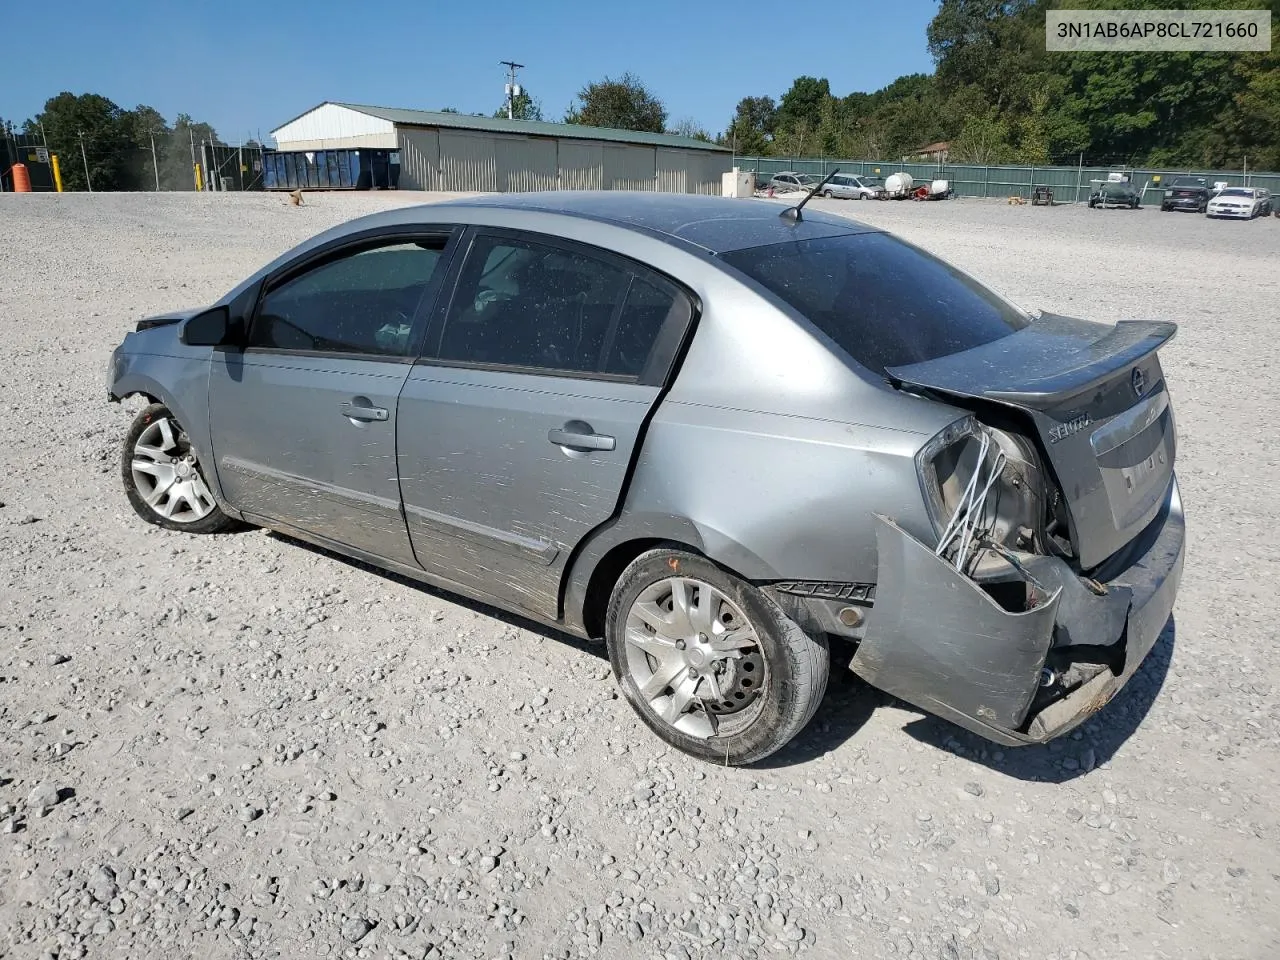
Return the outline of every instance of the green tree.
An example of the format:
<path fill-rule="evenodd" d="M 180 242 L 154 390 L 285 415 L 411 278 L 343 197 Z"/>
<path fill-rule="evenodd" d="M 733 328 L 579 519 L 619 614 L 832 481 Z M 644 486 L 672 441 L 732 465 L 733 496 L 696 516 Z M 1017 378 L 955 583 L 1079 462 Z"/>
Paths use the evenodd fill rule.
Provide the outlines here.
<path fill-rule="evenodd" d="M 821 123 L 823 107 L 831 97 L 829 82 L 824 78 L 820 79 L 809 76 L 800 76 L 794 80 L 791 87 L 782 95 L 777 112 L 777 124 L 782 127 L 793 127 L 805 121 L 810 129 L 815 128 Z"/>
<path fill-rule="evenodd" d="M 145 189 L 154 189 L 157 181 L 157 169 L 163 171 L 163 158 L 170 148 L 171 131 L 163 116 L 152 107 L 140 105 L 124 114 L 123 120 L 128 137 L 134 147 L 131 165 L 135 168 L 133 178 L 138 188 Z"/>
<path fill-rule="evenodd" d="M 950 157 L 954 162 L 974 164 L 997 164 L 1011 162 L 1014 156 L 1014 149 L 1011 143 L 1008 123 L 994 111 L 984 116 L 974 116 L 969 119 L 957 138 L 951 141 Z"/>
<path fill-rule="evenodd" d="M 34 136 L 46 135 L 52 152 L 60 154 L 64 187 L 69 190 L 87 190 L 89 186 L 98 191 L 136 189 L 138 180 L 133 154 L 134 147 L 124 111 L 108 98 L 95 94 L 76 94 L 64 92 L 47 100 L 42 111 L 24 124 L 24 133 Z"/>
<path fill-rule="evenodd" d="M 628 73 L 616 80 L 607 77 L 602 81 L 589 84 L 579 92 L 576 103 L 570 107 L 564 121 L 570 123 L 659 133 L 663 132 L 667 115 L 665 107 L 658 98 L 648 91 L 639 79 L 632 74 Z"/>
<path fill-rule="evenodd" d="M 775 101 L 769 96 L 743 97 L 738 103 L 724 139 L 739 155 L 758 156 L 768 153 L 775 132 L 777 109 Z"/>
<path fill-rule="evenodd" d="M 200 153 L 200 144 L 205 141 L 218 141 L 217 134 L 209 124 L 195 122 L 188 114 L 179 114 L 169 134 L 167 147 L 161 159 L 161 185 L 164 190 L 186 191 L 195 189 L 193 163 L 202 163 Z M 207 182 L 208 171 L 204 171 L 203 176 Z"/>
<path fill-rule="evenodd" d="M 523 89 L 514 97 L 511 104 L 512 114 L 512 119 L 538 121 L 544 120 L 541 101 L 533 100 L 527 90 Z M 508 118 L 508 105 L 505 100 L 502 105 L 493 113 L 493 118 Z"/>
<path fill-rule="evenodd" d="M 686 137 L 706 142 L 713 142 L 713 139 L 707 131 L 691 117 L 686 117 L 678 121 L 667 130 L 667 134 Z"/>

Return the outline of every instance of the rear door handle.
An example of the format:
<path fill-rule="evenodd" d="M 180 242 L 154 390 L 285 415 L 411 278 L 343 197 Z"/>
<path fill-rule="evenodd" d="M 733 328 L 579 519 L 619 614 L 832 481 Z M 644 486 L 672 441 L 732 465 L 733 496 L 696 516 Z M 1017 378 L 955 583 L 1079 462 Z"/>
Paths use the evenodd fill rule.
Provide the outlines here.
<path fill-rule="evenodd" d="M 548 433 L 548 440 L 558 446 L 578 451 L 613 451 L 616 446 L 615 437 L 593 433 L 590 425 L 579 421 L 571 421 L 562 428 L 551 429 Z"/>
<path fill-rule="evenodd" d="M 340 404 L 340 409 L 343 415 L 350 418 L 365 421 L 387 421 L 390 415 L 386 408 L 359 405 L 349 400 Z"/>

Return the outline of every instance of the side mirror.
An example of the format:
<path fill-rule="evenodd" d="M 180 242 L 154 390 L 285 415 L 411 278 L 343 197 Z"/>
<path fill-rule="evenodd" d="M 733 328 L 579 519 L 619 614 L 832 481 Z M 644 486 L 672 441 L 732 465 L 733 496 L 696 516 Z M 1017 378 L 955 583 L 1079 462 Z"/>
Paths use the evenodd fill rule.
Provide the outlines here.
<path fill-rule="evenodd" d="M 196 346 L 219 346 L 228 343 L 231 338 L 232 328 L 229 309 L 225 306 L 219 306 L 193 316 L 184 323 L 180 333 L 180 339 L 184 344 Z"/>

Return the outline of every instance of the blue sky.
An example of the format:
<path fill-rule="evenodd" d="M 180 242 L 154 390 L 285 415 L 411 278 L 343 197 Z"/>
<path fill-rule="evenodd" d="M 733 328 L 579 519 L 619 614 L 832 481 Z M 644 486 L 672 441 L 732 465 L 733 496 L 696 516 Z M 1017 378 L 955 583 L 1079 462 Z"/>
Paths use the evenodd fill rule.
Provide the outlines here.
<path fill-rule="evenodd" d="M 632 71 L 666 104 L 670 123 L 690 116 L 714 134 L 725 127 L 740 96 L 766 94 L 779 97 L 797 75 L 826 76 L 836 95 L 877 89 L 903 74 L 931 69 L 924 32 L 937 7 L 935 0 L 905 0 L 891 4 L 702 3 L 661 0 L 622 4 L 576 0 L 468 3 L 415 0 L 184 3 L 179 0 L 116 0 L 115 4 L 72 0 L 56 6 L 29 2 L 6 5 L 2 20 L 8 41 L 0 61 L 0 117 L 18 122 L 38 112 L 47 98 L 63 90 L 101 93 L 127 109 L 146 102 L 172 121 L 180 110 L 212 124 L 226 142 L 263 134 L 325 99 L 410 108 L 491 112 L 503 102 L 503 59 L 526 64 L 519 79 L 542 104 L 547 119 L 560 120 L 579 88 L 591 81 Z M 777 11 L 796 10 L 794 27 Z"/>

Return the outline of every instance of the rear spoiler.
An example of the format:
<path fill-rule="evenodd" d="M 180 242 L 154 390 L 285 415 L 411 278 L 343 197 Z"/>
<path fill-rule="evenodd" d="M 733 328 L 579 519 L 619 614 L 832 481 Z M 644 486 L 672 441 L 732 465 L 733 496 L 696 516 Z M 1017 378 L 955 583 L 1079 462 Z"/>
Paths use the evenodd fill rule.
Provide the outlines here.
<path fill-rule="evenodd" d="M 1061 404 L 1066 398 L 1095 389 L 1121 369 L 1138 364 L 1172 340 L 1178 328 L 1173 322 L 1129 320 L 1110 325 L 1052 314 L 1044 314 L 1028 326 L 994 342 L 933 360 L 885 369 L 891 384 L 935 390 L 959 396 L 1041 409 Z"/>

